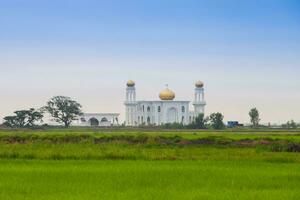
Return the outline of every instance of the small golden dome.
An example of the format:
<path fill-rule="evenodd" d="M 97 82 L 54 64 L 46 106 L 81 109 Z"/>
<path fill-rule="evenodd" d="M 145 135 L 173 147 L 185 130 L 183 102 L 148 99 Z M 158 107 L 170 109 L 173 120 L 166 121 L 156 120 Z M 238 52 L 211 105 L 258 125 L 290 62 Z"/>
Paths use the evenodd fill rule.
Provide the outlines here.
<path fill-rule="evenodd" d="M 161 100 L 173 100 L 175 97 L 175 93 L 169 89 L 167 87 L 166 89 L 160 92 L 159 96 Z"/>
<path fill-rule="evenodd" d="M 199 80 L 199 81 L 196 82 L 195 85 L 197 88 L 201 88 L 205 85 L 204 84 L 203 82 Z"/>
<path fill-rule="evenodd" d="M 127 86 L 130 87 L 134 87 L 135 86 L 135 82 L 133 80 L 129 80 L 127 83 Z"/>

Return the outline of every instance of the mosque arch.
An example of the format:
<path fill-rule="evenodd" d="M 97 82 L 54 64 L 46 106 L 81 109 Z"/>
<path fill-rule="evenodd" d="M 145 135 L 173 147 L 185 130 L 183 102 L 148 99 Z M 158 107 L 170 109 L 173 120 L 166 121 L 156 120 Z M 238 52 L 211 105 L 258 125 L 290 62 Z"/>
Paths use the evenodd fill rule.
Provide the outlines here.
<path fill-rule="evenodd" d="M 151 123 L 151 121 L 150 117 L 147 117 L 147 124 L 150 125 Z"/>
<path fill-rule="evenodd" d="M 167 123 L 173 123 L 178 122 L 177 117 L 177 109 L 173 107 L 171 109 L 170 107 L 167 111 Z"/>
<path fill-rule="evenodd" d="M 101 120 L 101 122 L 108 122 L 108 119 L 105 117 L 104 116 Z"/>
<path fill-rule="evenodd" d="M 90 125 L 93 126 L 99 126 L 99 122 L 98 119 L 94 118 L 90 118 L 89 121 Z"/>

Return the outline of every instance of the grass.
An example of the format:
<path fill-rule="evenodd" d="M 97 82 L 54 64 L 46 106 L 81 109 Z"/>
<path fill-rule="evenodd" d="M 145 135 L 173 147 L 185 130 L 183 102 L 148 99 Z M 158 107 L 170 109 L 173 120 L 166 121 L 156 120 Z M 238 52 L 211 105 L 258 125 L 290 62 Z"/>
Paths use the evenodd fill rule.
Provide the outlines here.
<path fill-rule="evenodd" d="M 299 187 L 300 181 L 300 165 L 295 163 L 274 163 L 251 161 L 145 161 L 141 160 L 137 161 L 104 160 L 98 161 L 74 161 L 66 160 L 62 161 L 18 160 L 2 160 L 0 167 L 0 199 L 10 200 L 27 199 L 33 200 L 36 199 L 43 200 L 70 199 L 74 200 L 78 199 L 150 199 L 164 200 L 169 199 L 175 200 L 180 199 L 257 199 L 270 199 L 274 200 L 291 199 L 299 199 L 300 195 Z"/>
<path fill-rule="evenodd" d="M 300 131 L 263 131 L 259 132 L 245 131 L 225 131 L 220 132 L 210 131 L 164 131 L 118 130 L 88 129 L 75 129 L 67 130 L 56 129 L 52 130 L 0 130 L 0 199 L 10 200 L 27 199 L 39 199 L 43 200 L 60 199 L 160 199 L 241 199 L 300 199 L 300 155 L 299 151 Z"/>

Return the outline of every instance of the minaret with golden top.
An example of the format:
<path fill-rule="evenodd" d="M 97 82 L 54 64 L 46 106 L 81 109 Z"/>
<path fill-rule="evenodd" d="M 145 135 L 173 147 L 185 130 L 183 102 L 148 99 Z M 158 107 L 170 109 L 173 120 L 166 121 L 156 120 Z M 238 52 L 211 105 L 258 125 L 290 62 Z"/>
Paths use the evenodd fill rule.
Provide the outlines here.
<path fill-rule="evenodd" d="M 193 101 L 195 115 L 197 116 L 201 113 L 204 113 L 205 110 L 204 109 L 206 104 L 204 96 L 204 83 L 201 81 L 197 81 L 195 84 L 195 92 L 194 103 Z"/>

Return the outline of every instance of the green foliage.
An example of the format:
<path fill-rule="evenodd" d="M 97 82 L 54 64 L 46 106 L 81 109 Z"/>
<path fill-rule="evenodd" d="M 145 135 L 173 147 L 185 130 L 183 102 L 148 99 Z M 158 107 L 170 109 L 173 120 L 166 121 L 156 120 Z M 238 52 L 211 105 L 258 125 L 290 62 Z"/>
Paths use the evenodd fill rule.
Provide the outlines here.
<path fill-rule="evenodd" d="M 78 116 L 82 115 L 81 107 L 82 107 L 80 104 L 73 100 L 69 97 L 61 96 L 56 96 L 51 99 L 51 100 L 47 102 L 47 106 L 44 107 L 44 111 L 45 110 L 50 113 L 50 114 L 54 119 L 55 121 L 60 123 L 64 123 L 65 127 L 69 127 L 73 120 L 76 120 Z"/>
<path fill-rule="evenodd" d="M 297 124 L 293 121 L 295 120 L 290 120 L 292 121 L 289 121 L 285 124 L 282 125 L 283 128 L 292 129 L 296 129 L 297 128 Z"/>
<path fill-rule="evenodd" d="M 9 127 L 34 127 L 36 122 L 41 122 L 43 117 L 43 116 L 42 112 L 38 111 L 33 108 L 32 108 L 28 110 L 19 110 L 14 112 L 15 114 L 14 116 L 10 116 L 4 117 L 4 122 L 3 124 Z"/>
<path fill-rule="evenodd" d="M 168 123 L 161 125 L 162 128 L 169 129 L 183 129 L 184 127 L 185 126 L 181 123 Z"/>
<path fill-rule="evenodd" d="M 192 123 L 187 126 L 187 128 L 196 129 L 206 129 L 208 125 L 207 124 L 208 120 L 209 122 L 209 118 L 205 118 L 204 114 L 202 113 L 198 115 Z"/>
<path fill-rule="evenodd" d="M 223 122 L 224 117 L 221 113 L 217 112 L 219 113 L 212 113 L 209 118 L 210 122 L 210 126 L 211 125 L 213 129 L 218 129 L 216 130 L 224 129 L 225 127 L 224 123 Z"/>
<path fill-rule="evenodd" d="M 113 130 L 105 129 L 72 128 L 68 129 L 30 130 L 18 129 L 0 130 L 0 171 L 1 187 L 0 199 L 10 200 L 29 199 L 112 199 L 205 199 L 270 199 L 274 200 L 289 199 L 299 199 L 300 169 L 300 131 L 291 130 L 287 131 L 246 132 L 187 130 L 151 130 L 147 131 L 127 129 Z"/>
<path fill-rule="evenodd" d="M 280 152 L 300 152 L 300 136 L 299 132 L 292 132 L 266 133 L 262 132 L 252 133 L 232 133 L 229 131 L 217 131 L 213 132 L 193 131 L 189 132 L 183 131 L 177 131 L 165 132 L 159 131 L 155 132 L 151 131 L 130 131 L 126 132 L 122 131 L 89 131 L 85 130 L 76 132 L 66 128 L 65 131 L 59 130 L 50 131 L 30 130 L 22 130 L 4 131 L 0 132 L 0 159 L 100 159 L 118 159 L 129 160 L 133 159 L 150 160 L 178 160 L 222 159 L 225 154 L 227 159 L 264 159 L 265 153 L 277 152 L 271 155 L 273 159 L 281 156 Z M 300 162 L 300 157 L 296 154 L 289 157 L 295 162 Z"/>
<path fill-rule="evenodd" d="M 257 109 L 256 108 L 252 108 L 254 109 L 251 109 L 249 113 L 250 119 L 251 124 L 255 127 L 258 127 L 259 125 L 260 120 L 259 115 L 259 113 Z"/>

